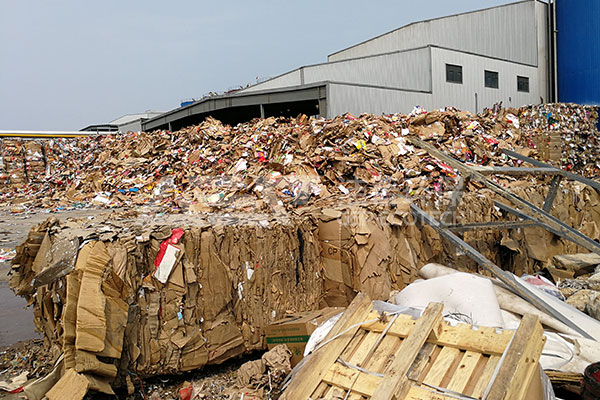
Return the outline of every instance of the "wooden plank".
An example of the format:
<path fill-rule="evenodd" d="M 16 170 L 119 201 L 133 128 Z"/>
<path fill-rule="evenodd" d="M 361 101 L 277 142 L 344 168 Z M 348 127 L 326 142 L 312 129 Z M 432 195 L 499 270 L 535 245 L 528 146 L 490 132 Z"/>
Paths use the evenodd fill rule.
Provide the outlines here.
<path fill-rule="evenodd" d="M 405 377 L 408 371 L 418 353 L 425 342 L 432 332 L 437 331 L 443 319 L 442 316 L 443 305 L 440 303 L 430 303 L 422 315 L 417 321 L 415 327 L 406 339 L 404 339 L 398 351 L 396 352 L 397 356 L 386 371 L 386 377 L 377 388 L 372 400 L 385 400 L 393 398 L 403 398 L 410 388 L 410 381 Z"/>
<path fill-rule="evenodd" d="M 312 397 L 315 399 L 319 399 L 323 397 L 329 390 L 331 386 L 327 383 L 322 381 L 317 387 L 313 393 Z"/>
<path fill-rule="evenodd" d="M 469 325 L 453 327 L 443 323 L 441 329 L 441 333 L 437 339 L 429 338 L 428 342 L 434 343 L 441 346 L 448 346 L 455 347 L 459 349 L 489 354 L 502 355 L 512 336 L 512 331 L 497 332 L 493 329 L 485 329 L 479 328 L 476 330 L 472 329 Z M 414 327 L 415 320 L 408 320 L 399 318 L 389 330 L 387 334 L 402 337 L 408 336 Z M 362 327 L 373 332 L 382 332 L 386 325 L 380 322 L 368 323 Z"/>
<path fill-rule="evenodd" d="M 532 383 L 533 380 L 539 380 L 541 379 L 538 368 L 539 364 L 539 360 L 545 343 L 545 338 L 543 335 L 543 329 L 538 321 L 538 328 L 535 337 L 532 337 L 528 344 L 528 347 L 521 356 L 521 359 L 515 373 L 515 377 L 511 382 L 511 386 L 507 389 L 506 399 L 526 399 L 525 395 L 529 387 L 538 385 Z"/>
<path fill-rule="evenodd" d="M 322 396 L 322 400 L 338 400 L 344 396 L 343 389 L 337 388 L 333 386 L 329 386 L 325 392 Z M 311 399 L 313 398 L 311 395 Z"/>
<path fill-rule="evenodd" d="M 441 351 L 430 370 L 423 381 L 424 383 L 435 386 L 439 386 L 440 385 L 450 366 L 459 355 L 461 350 L 451 347 L 444 347 Z"/>
<path fill-rule="evenodd" d="M 470 327 L 453 327 L 445 325 L 442 330 L 440 337 L 436 342 L 440 345 L 456 347 L 462 350 L 472 351 L 487 354 L 502 354 L 506 348 L 512 336 L 512 332 L 506 331 L 499 333 L 493 330 L 479 329 L 475 330 Z"/>
<path fill-rule="evenodd" d="M 438 386 L 441 387 L 447 387 L 449 384 L 454 375 L 454 374 L 458 368 L 459 365 L 465 352 L 464 351 L 460 351 L 460 352 L 455 358 L 448 368 L 445 375 L 442 380 Z"/>
<path fill-rule="evenodd" d="M 544 393 L 544 389 L 542 384 L 541 375 L 541 365 L 538 363 L 533 374 L 530 384 L 525 393 L 522 399 L 545 399 Z"/>
<path fill-rule="evenodd" d="M 348 397 L 348 400 L 362 400 L 363 398 L 364 397 L 359 394 L 353 393 L 350 393 Z"/>
<path fill-rule="evenodd" d="M 401 345 L 401 339 L 394 336 L 386 335 L 380 343 L 375 351 L 368 361 L 365 363 L 366 369 L 373 372 L 380 373 L 385 373 L 386 369 L 393 361 L 396 357 L 397 350 Z"/>
<path fill-rule="evenodd" d="M 511 395 L 526 390 L 529 385 L 531 374 L 531 369 L 537 365 L 544 343 L 543 329 L 536 316 L 526 315 L 522 319 L 496 377 L 487 398 L 489 400 L 502 400 L 508 398 L 512 398 Z"/>
<path fill-rule="evenodd" d="M 372 308 L 371 300 L 366 294 L 359 293 L 355 298 L 324 340 L 324 342 L 337 336 L 348 329 L 348 331 L 322 347 L 318 349 L 307 358 L 303 368 L 299 369 L 296 375 L 291 381 L 289 386 L 280 398 L 283 400 L 287 399 L 289 400 L 309 398 L 321 381 L 323 377 L 331 367 L 340 355 L 359 329 L 360 326 L 350 327 L 365 320 Z"/>
<path fill-rule="evenodd" d="M 483 372 L 479 378 L 472 392 L 471 396 L 477 398 L 481 398 L 490 382 L 491 379 L 495 371 L 497 365 L 500 359 L 500 356 L 490 356 L 484 368 Z"/>
<path fill-rule="evenodd" d="M 421 349 L 418 354 L 408 373 L 408 378 L 413 381 L 421 383 L 424 377 L 427 373 L 435 358 L 442 349 L 436 345 L 432 343 L 426 343 Z"/>
<path fill-rule="evenodd" d="M 404 314 L 400 314 L 388 332 L 395 332 L 396 336 L 406 337 L 412 330 L 416 324 L 416 320 L 412 316 Z M 380 333 L 386 328 L 387 324 L 381 321 L 366 323 L 361 326 L 363 329 L 371 331 Z M 375 319 L 379 317 L 379 313 L 375 312 L 369 313 L 369 320 Z"/>
<path fill-rule="evenodd" d="M 363 331 L 366 335 L 363 340 L 360 346 L 349 359 L 344 359 L 344 360 L 360 366 L 365 367 L 367 361 L 366 357 L 369 353 L 379 338 L 380 334 L 375 332 Z"/>
<path fill-rule="evenodd" d="M 365 373 L 353 368 L 349 368 L 343 365 L 337 363 L 326 373 L 322 381 L 346 390 L 352 389 L 352 391 L 368 397 L 372 396 L 378 386 L 383 379 L 378 376 Z"/>
<path fill-rule="evenodd" d="M 408 392 L 405 397 L 400 400 L 456 400 L 455 397 L 448 396 L 425 387 L 411 386 Z"/>
<path fill-rule="evenodd" d="M 365 334 L 364 339 L 361 343 L 360 347 L 356 350 L 350 359 L 349 362 L 360 367 L 364 367 L 377 349 L 377 348 L 386 337 L 382 337 L 383 333 L 379 333 L 369 332 L 362 329 L 358 332 Z M 349 390 L 353 391 L 350 395 L 349 398 L 353 396 L 354 390 L 353 388 L 354 382 L 348 385 Z M 355 383 L 359 379 L 359 375 L 357 374 L 354 379 Z M 373 393 L 372 391 L 367 394 L 369 398 Z M 388 348 L 385 344 L 382 348 Z M 382 357 L 384 363 L 386 359 Z"/>
<path fill-rule="evenodd" d="M 471 375 L 465 387 L 462 391 L 463 394 L 468 396 L 471 395 L 476 385 L 483 374 L 488 361 L 489 357 L 482 354 L 478 362 Z"/>
<path fill-rule="evenodd" d="M 470 351 L 466 351 L 463 356 L 447 388 L 453 391 L 458 392 L 462 394 L 468 383 L 470 378 L 483 355 L 480 353 Z"/>
<path fill-rule="evenodd" d="M 340 356 L 343 360 L 348 361 L 352 358 L 355 352 L 359 351 L 363 348 L 363 344 L 368 332 L 360 328 L 359 331 L 355 335 L 350 342 L 346 347 Z"/>

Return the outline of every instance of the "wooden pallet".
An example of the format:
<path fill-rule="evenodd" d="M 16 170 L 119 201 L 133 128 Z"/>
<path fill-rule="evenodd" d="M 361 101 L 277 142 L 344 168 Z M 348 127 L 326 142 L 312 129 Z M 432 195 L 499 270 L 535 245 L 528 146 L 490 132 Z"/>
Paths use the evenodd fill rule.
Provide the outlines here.
<path fill-rule="evenodd" d="M 538 362 L 545 340 L 541 325 L 535 316 L 525 316 L 516 332 L 510 331 L 497 332 L 492 328 L 474 328 L 469 325 L 450 326 L 442 318 L 442 304 L 432 302 L 417 321 L 406 315 L 386 316 L 373 311 L 371 299 L 360 293 L 354 300 L 323 342 L 323 346 L 309 356 L 295 374 L 281 398 L 289 400 L 320 399 L 367 399 L 456 400 L 456 393 L 480 400 L 487 391 L 487 400 L 536 398 L 530 394 L 539 388 Z"/>

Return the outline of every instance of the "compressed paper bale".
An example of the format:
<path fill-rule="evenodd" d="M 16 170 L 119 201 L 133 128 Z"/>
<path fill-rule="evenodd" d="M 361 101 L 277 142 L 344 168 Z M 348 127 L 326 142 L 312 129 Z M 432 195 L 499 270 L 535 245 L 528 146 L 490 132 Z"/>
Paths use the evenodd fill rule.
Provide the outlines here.
<path fill-rule="evenodd" d="M 106 245 L 102 242 L 97 242 L 90 252 L 86 265 L 82 268 L 83 272 L 80 287 L 80 294 L 78 298 L 75 347 L 78 349 L 96 352 L 101 352 L 104 348 L 104 344 L 106 332 L 106 318 L 105 309 L 106 299 L 101 290 L 102 276 L 110 260 L 110 256 L 106 250 Z"/>

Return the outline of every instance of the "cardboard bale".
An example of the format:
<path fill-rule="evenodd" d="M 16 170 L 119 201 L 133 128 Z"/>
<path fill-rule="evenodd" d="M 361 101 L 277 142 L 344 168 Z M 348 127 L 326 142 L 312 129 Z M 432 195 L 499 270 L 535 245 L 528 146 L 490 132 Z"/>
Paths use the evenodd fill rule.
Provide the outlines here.
<path fill-rule="evenodd" d="M 43 234 L 49 246 L 34 256 L 26 255 L 27 246 L 21 246 L 14 269 L 13 290 L 19 291 L 39 275 L 44 275 L 46 284 L 26 292 L 34 305 L 35 323 L 49 343 L 60 343 L 65 355 L 65 367 L 93 377 L 107 377 L 116 382 L 129 370 L 143 376 L 187 371 L 208 364 L 216 364 L 246 352 L 264 347 L 264 330 L 268 324 L 287 313 L 317 309 L 321 296 L 321 281 L 319 277 L 318 243 L 309 224 L 282 219 L 262 219 L 257 217 L 237 220 L 223 216 L 222 221 L 190 219 L 176 222 L 184 226 L 182 240 L 175 245 L 182 249 L 165 284 L 154 276 L 156 259 L 162 242 L 168 239 L 175 222 L 153 225 L 147 221 L 111 221 L 112 225 L 90 226 L 73 222 L 60 226 L 47 223 L 34 229 L 35 234 Z M 85 241 L 68 273 L 52 267 L 51 262 L 36 273 L 34 269 L 36 259 L 44 256 L 52 260 L 52 250 L 75 238 Z M 110 240 L 98 241 L 99 227 Z M 107 232 L 107 226 L 114 230 L 114 235 Z"/>

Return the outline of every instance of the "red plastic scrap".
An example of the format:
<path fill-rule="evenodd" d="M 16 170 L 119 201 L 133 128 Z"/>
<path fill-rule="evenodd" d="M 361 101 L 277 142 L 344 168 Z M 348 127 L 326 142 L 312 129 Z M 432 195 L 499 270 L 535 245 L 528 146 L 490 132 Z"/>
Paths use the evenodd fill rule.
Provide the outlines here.
<path fill-rule="evenodd" d="M 170 238 L 165 240 L 161 243 L 160 248 L 154 263 L 155 267 L 158 268 L 163 258 L 169 244 L 177 244 L 183 235 L 184 233 L 183 229 L 177 228 L 172 230 L 172 234 Z"/>
<path fill-rule="evenodd" d="M 190 386 L 180 389 L 178 392 L 180 400 L 191 400 L 192 395 L 193 391 L 193 387 L 191 384 Z"/>

